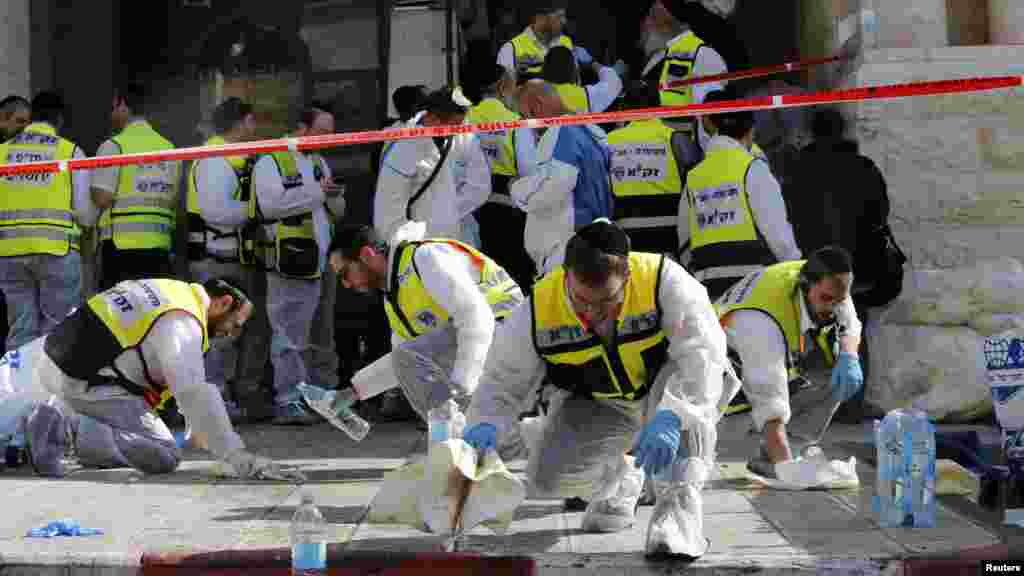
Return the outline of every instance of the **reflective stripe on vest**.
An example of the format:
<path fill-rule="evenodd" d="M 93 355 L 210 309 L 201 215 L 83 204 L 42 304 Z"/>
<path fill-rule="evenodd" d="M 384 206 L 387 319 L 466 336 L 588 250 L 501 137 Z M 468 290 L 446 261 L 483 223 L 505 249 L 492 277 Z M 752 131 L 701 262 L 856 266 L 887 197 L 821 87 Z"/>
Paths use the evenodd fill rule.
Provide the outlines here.
<path fill-rule="evenodd" d="M 642 231 L 653 233 L 663 233 L 667 236 L 663 246 L 651 247 L 645 246 L 638 249 L 659 252 L 673 252 L 678 248 L 675 244 L 676 231 L 683 184 L 671 142 L 674 131 L 658 119 L 634 122 L 609 134 L 608 143 L 611 153 L 611 175 L 612 191 L 615 197 L 615 221 L 630 233 Z"/>
<path fill-rule="evenodd" d="M 689 226 L 691 238 L 689 248 L 689 268 L 696 278 L 723 278 L 726 270 L 736 267 L 766 266 L 777 262 L 759 231 L 750 206 L 746 182 L 748 171 L 755 159 L 747 150 L 735 147 L 721 147 L 711 151 L 704 160 L 687 174 L 687 201 L 689 205 Z M 743 274 L 733 277 L 738 280 Z"/>
<path fill-rule="evenodd" d="M 515 147 L 513 129 L 503 131 L 477 134 L 478 140 L 494 174 L 512 177 L 517 176 Z M 484 99 L 467 113 L 466 122 L 471 124 L 513 121 L 521 119 L 519 115 L 507 109 L 501 101 L 493 97 Z"/>
<path fill-rule="evenodd" d="M 176 218 L 176 192 L 180 165 L 176 162 L 160 162 L 153 164 L 120 166 L 118 186 L 111 209 L 104 211 L 97 225 L 100 239 L 111 239 L 118 249 L 154 249 L 171 250 L 172 236 Z M 112 139 L 124 154 L 161 151 L 174 149 L 174 145 L 161 136 L 146 121 L 137 121 L 130 124 Z"/>
<path fill-rule="evenodd" d="M 563 104 L 571 111 L 578 114 L 585 113 L 589 113 L 591 110 L 589 94 L 583 87 L 575 84 L 553 84 L 558 93 Z"/>
<path fill-rule="evenodd" d="M 514 58 L 514 64 L 517 74 L 517 82 L 522 83 L 533 78 L 540 78 L 543 73 L 543 65 L 547 49 L 538 44 L 534 37 L 524 31 L 512 39 Z M 557 43 L 571 50 L 575 49 L 574 44 L 567 36 L 562 35 Z"/>
<path fill-rule="evenodd" d="M 639 400 L 649 392 L 659 371 L 667 359 L 668 341 L 661 328 L 661 310 L 657 301 L 664 256 L 633 252 L 629 256 L 630 277 L 626 286 L 622 310 L 616 324 L 615 347 L 605 346 L 599 337 L 585 330 L 566 295 L 564 267 L 560 267 L 539 280 L 533 287 L 532 304 L 534 346 L 546 364 L 548 379 L 557 387 L 594 399 L 614 399 Z"/>
<path fill-rule="evenodd" d="M 796 370 L 809 351 L 808 343 L 804 339 L 801 329 L 801 320 L 799 278 L 800 271 L 806 260 L 785 262 L 767 267 L 744 277 L 727 291 L 714 305 L 723 327 L 728 327 L 731 315 L 738 310 L 757 310 L 769 316 L 783 333 L 787 346 L 786 366 L 791 372 L 790 377 L 795 376 Z M 834 365 L 834 353 L 831 337 L 835 333 L 834 325 L 823 328 L 817 339 L 817 345 L 824 353 L 829 366 Z"/>
<path fill-rule="evenodd" d="M 405 243 L 395 248 L 392 260 L 391 281 L 385 303 L 385 307 L 392 330 L 404 339 L 409 340 L 449 324 L 449 312 L 440 306 L 425 288 L 415 264 L 414 253 L 422 245 L 445 245 L 468 255 L 480 272 L 478 286 L 498 320 L 507 316 L 523 301 L 523 295 L 519 287 L 503 268 L 488 257 L 471 247 L 458 241 L 445 239 L 430 239 Z"/>
<path fill-rule="evenodd" d="M 248 201 L 248 190 L 242 190 L 249 187 L 252 163 L 244 156 L 236 157 L 210 158 L 194 161 L 191 166 L 188 178 L 188 186 L 186 202 L 189 236 L 188 244 L 202 246 L 204 251 L 208 241 L 219 238 L 237 238 L 237 230 L 220 230 L 208 226 L 202 217 L 198 202 L 197 168 L 200 162 L 208 162 L 227 161 L 234 171 L 236 176 L 236 185 L 232 194 L 233 200 Z M 225 145 L 226 141 L 220 136 L 213 136 L 204 143 L 205 146 L 216 146 Z M 238 248 L 236 244 L 231 255 L 217 255 L 221 260 L 239 261 Z"/>
<path fill-rule="evenodd" d="M 201 296 L 202 286 L 171 279 L 148 279 L 122 282 L 110 289 L 87 299 L 87 305 L 110 331 L 123 351 L 139 345 L 149 332 L 156 320 L 166 313 L 176 310 L 187 312 L 198 320 L 202 328 L 204 354 L 209 348 L 207 325 L 207 309 Z"/>
<path fill-rule="evenodd" d="M 687 79 L 691 76 L 698 50 L 703 46 L 704 42 L 691 31 L 684 34 L 672 44 L 668 48 L 660 80 L 660 85 Z M 693 85 L 689 85 L 660 91 L 660 101 L 662 106 L 684 106 L 693 103 Z"/>
<path fill-rule="evenodd" d="M 31 173 L 0 177 L 0 257 L 44 254 L 64 256 L 70 249 L 79 249 L 80 230 L 73 216 L 73 195 L 71 171 L 53 173 Z M 9 164 L 37 161 L 69 160 L 74 156 L 75 145 L 57 135 L 53 127 L 44 123 L 33 123 L 12 139 L 0 145 L 0 161 Z"/>

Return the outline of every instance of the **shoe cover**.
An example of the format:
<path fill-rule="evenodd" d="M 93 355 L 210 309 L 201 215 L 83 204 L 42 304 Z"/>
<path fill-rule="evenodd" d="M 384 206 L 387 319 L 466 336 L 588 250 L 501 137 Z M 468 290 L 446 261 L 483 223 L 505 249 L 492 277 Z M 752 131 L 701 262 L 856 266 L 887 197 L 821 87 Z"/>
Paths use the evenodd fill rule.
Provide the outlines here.
<path fill-rule="evenodd" d="M 702 489 L 708 474 L 707 464 L 703 459 L 689 458 L 683 461 L 675 463 L 667 481 L 656 481 L 657 501 L 647 530 L 645 551 L 648 556 L 662 557 L 666 556 L 693 560 L 700 557 L 710 548 L 710 542 L 705 538 L 703 528 L 703 512 Z"/>
<path fill-rule="evenodd" d="M 586 532 L 608 533 L 622 531 L 632 526 L 635 522 L 635 512 L 644 489 L 645 474 L 643 470 L 635 467 L 633 457 L 626 456 L 607 466 L 596 495 L 588 505 L 580 527 Z"/>
<path fill-rule="evenodd" d="M 45 404 L 41 404 L 35 408 L 26 421 L 26 434 L 32 466 L 38 474 L 48 477 L 63 477 L 66 473 L 63 463 L 63 459 L 67 446 L 67 430 L 64 418 L 60 411 L 53 407 Z"/>

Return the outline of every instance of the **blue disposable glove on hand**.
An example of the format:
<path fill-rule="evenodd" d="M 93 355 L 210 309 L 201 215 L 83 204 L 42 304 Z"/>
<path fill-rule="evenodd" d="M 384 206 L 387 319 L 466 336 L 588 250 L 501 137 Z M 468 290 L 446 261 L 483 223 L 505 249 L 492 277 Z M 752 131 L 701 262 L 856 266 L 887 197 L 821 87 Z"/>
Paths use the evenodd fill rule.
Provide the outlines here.
<path fill-rule="evenodd" d="M 680 446 L 681 436 L 681 422 L 678 416 L 667 410 L 659 410 L 651 421 L 645 426 L 632 450 L 637 468 L 643 468 L 649 477 L 656 475 L 672 463 Z"/>
<path fill-rule="evenodd" d="M 837 402 L 845 402 L 849 400 L 859 392 L 863 386 L 864 380 L 862 368 L 859 358 L 847 352 L 841 352 L 837 363 L 832 372 L 832 385 L 833 399 Z"/>
<path fill-rule="evenodd" d="M 589 52 L 585 48 L 581 46 L 576 46 L 574 49 L 574 54 L 577 61 L 579 65 L 585 66 L 590 64 L 593 62 L 593 58 Z"/>
<path fill-rule="evenodd" d="M 496 449 L 497 441 L 497 431 L 495 426 L 487 423 L 481 423 L 475 425 L 464 432 L 462 439 L 481 454 L 485 453 L 488 449 Z"/>

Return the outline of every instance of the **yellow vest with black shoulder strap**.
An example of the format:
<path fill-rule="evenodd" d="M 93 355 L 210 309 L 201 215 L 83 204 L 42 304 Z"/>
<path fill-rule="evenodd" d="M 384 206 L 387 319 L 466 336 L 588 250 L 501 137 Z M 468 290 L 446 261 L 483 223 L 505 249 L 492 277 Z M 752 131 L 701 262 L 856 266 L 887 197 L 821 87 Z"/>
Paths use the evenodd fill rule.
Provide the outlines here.
<path fill-rule="evenodd" d="M 149 279 L 123 282 L 88 299 L 86 306 L 105 328 L 107 333 L 79 334 L 79 340 L 90 342 L 88 362 L 93 366 L 112 367 L 117 357 L 127 350 L 137 348 L 149 333 L 156 321 L 164 315 L 173 311 L 183 311 L 196 318 L 202 328 L 202 350 L 205 354 L 209 349 L 208 322 L 208 311 L 204 302 L 202 285 L 169 279 Z M 149 381 L 149 386 L 137 385 L 123 377 L 119 383 L 130 391 L 144 397 L 153 408 L 159 410 L 172 397 L 169 388 Z"/>
<path fill-rule="evenodd" d="M 209 255 L 206 248 L 207 241 L 238 236 L 238 230 L 223 231 L 210 227 L 202 217 L 198 202 L 197 169 L 199 162 L 221 161 L 217 158 L 209 158 L 193 162 L 190 169 L 186 202 L 189 235 L 188 246 L 189 260 L 196 261 L 206 259 Z M 244 156 L 223 157 L 234 170 L 237 180 L 232 196 L 236 201 L 248 201 L 249 193 L 251 189 L 251 173 L 256 158 Z M 213 136 L 205 142 L 203 146 L 220 146 L 228 143 L 220 136 Z M 229 258 L 217 258 L 221 260 L 238 262 L 239 258 L 236 248 L 236 254 Z"/>
<path fill-rule="evenodd" d="M 738 310 L 756 310 L 768 315 L 776 324 L 785 338 L 787 349 L 786 366 L 791 379 L 796 376 L 803 360 L 813 350 L 801 329 L 801 311 L 800 302 L 803 297 L 800 284 L 800 271 L 806 260 L 785 262 L 770 266 L 760 271 L 749 274 L 729 289 L 714 305 L 723 327 L 728 327 L 731 315 Z M 815 339 L 816 346 L 824 355 L 828 367 L 834 366 L 835 359 L 836 326 L 832 324 L 821 328 Z"/>
<path fill-rule="evenodd" d="M 103 212 L 97 226 L 100 240 L 112 240 L 116 248 L 124 250 L 171 249 L 176 216 L 176 191 L 178 184 L 179 166 L 178 162 L 160 162 L 152 164 L 120 166 L 118 171 L 119 175 L 117 191 L 111 208 Z M 137 121 L 131 123 L 112 139 L 123 154 L 163 151 L 174 149 L 174 145 L 158 134 L 147 121 Z"/>
<path fill-rule="evenodd" d="M 614 212 L 616 223 L 628 232 L 637 250 L 661 253 L 675 253 L 677 247 L 677 222 L 683 184 L 672 143 L 675 131 L 659 119 L 632 122 L 628 126 L 608 133 L 608 143 L 611 154 L 611 175 L 612 191 L 615 198 Z"/>
<path fill-rule="evenodd" d="M 768 162 L 767 156 L 763 149 L 755 142 L 753 142 L 750 151 L 753 156 L 758 159 Z"/>
<path fill-rule="evenodd" d="M 746 150 L 739 146 L 723 146 L 712 150 L 705 159 L 687 174 L 686 199 L 689 205 L 689 219 L 690 241 L 681 251 L 690 255 L 688 268 L 698 281 L 707 282 L 724 279 L 736 280 L 777 262 L 757 226 L 750 204 L 746 182 L 750 166 L 757 160 Z"/>
<path fill-rule="evenodd" d="M 546 56 L 547 49 L 539 44 L 534 36 L 524 31 L 511 40 L 514 54 L 514 63 L 517 74 L 517 82 L 521 84 L 528 80 L 542 77 L 544 60 Z M 574 49 L 574 44 L 567 36 L 563 35 L 558 39 L 558 44 L 572 50 Z"/>
<path fill-rule="evenodd" d="M 670 82 L 685 80 L 691 77 L 698 51 L 705 43 L 690 30 L 675 40 L 667 49 L 660 80 L 662 87 Z M 660 93 L 660 101 L 663 106 L 685 106 L 694 103 L 693 90 L 693 84 L 669 89 L 661 88 Z"/>
<path fill-rule="evenodd" d="M 576 114 L 580 114 L 589 113 L 591 110 L 589 94 L 584 87 L 572 83 L 568 84 L 554 84 L 554 87 L 558 93 L 562 102 L 568 110 Z"/>
<path fill-rule="evenodd" d="M 71 249 L 79 250 L 81 232 L 73 214 L 73 191 L 71 170 L 52 173 L 25 173 L 0 177 L 0 257 L 38 255 L 65 256 Z M 32 123 L 12 139 L 0 145 L 0 160 L 6 164 L 14 164 L 41 161 L 63 161 L 72 159 L 76 148 L 72 142 L 58 136 L 55 129 L 47 123 Z"/>
<path fill-rule="evenodd" d="M 478 288 L 490 305 L 496 319 L 501 319 L 509 315 L 524 299 L 519 287 L 503 268 L 488 257 L 471 247 L 458 241 L 446 239 L 429 239 L 404 243 L 394 249 L 390 286 L 385 301 L 385 308 L 392 330 L 406 341 L 444 326 L 449 322 L 450 313 L 438 304 L 426 289 L 416 267 L 414 255 L 420 246 L 442 244 L 469 255 L 479 272 Z"/>
<path fill-rule="evenodd" d="M 312 212 L 278 219 L 264 219 L 256 195 L 252 193 L 248 198 L 248 211 L 249 223 L 242 229 L 240 243 L 240 259 L 242 264 L 248 266 L 264 265 L 268 269 L 290 278 L 313 279 L 321 276 L 320 254 Z M 304 185 L 296 154 L 289 151 L 269 153 L 275 163 L 286 191 L 300 187 Z M 267 240 L 264 227 L 272 224 L 274 231 L 274 241 Z"/>
<path fill-rule="evenodd" d="M 634 252 L 629 254 L 630 277 L 626 286 L 623 307 L 617 322 L 612 346 L 605 345 L 600 338 L 584 329 L 567 298 L 565 284 L 566 269 L 561 266 L 534 284 L 532 300 L 534 346 L 546 365 L 548 380 L 555 386 L 582 396 L 598 399 L 640 400 L 648 394 L 660 369 L 668 358 L 668 340 L 661 327 L 661 311 L 658 299 L 664 256 Z"/>
<path fill-rule="evenodd" d="M 497 132 L 477 133 L 478 140 L 491 168 L 492 190 L 487 202 L 518 209 L 510 195 L 509 188 L 511 182 L 517 175 L 515 143 L 515 131 L 510 129 Z M 470 124 L 508 122 L 520 120 L 520 116 L 510 110 L 497 98 L 487 97 L 469 111 L 465 121 Z"/>

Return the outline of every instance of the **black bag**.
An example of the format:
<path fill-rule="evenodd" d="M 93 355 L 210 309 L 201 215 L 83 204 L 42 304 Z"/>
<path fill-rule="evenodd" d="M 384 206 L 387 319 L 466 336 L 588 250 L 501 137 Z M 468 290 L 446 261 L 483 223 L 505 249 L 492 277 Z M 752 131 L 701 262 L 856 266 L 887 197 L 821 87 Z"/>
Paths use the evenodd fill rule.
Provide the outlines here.
<path fill-rule="evenodd" d="M 858 298 L 864 305 L 875 307 L 884 306 L 897 298 L 902 290 L 904 275 L 904 265 L 909 261 L 905 254 L 898 245 L 888 224 L 883 224 L 871 233 L 880 243 L 880 252 L 879 272 L 871 289 Z"/>

